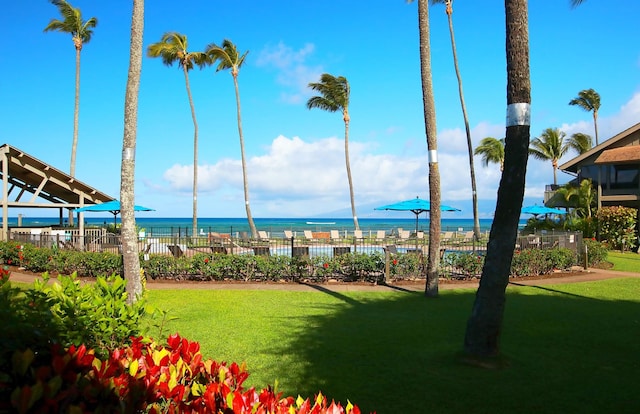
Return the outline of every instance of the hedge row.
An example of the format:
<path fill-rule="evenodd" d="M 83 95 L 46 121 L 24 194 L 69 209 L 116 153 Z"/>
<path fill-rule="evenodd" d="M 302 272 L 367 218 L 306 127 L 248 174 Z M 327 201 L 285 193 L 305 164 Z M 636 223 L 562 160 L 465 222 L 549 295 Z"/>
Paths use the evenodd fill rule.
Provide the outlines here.
<path fill-rule="evenodd" d="M 384 281 L 385 271 L 385 256 L 379 252 L 369 253 L 350 253 L 333 257 L 325 256 L 308 257 L 233 255 L 206 253 L 197 253 L 192 256 L 176 258 L 168 255 L 151 254 L 146 261 L 141 253 L 141 265 L 147 278 L 154 279 L 209 281 L 244 281 L 261 282 L 292 281 L 325 282 L 332 280 L 343 282 L 364 282 L 379 283 Z M 0 243 L 0 259 L 6 264 L 14 264 L 36 273 L 48 272 L 68 275 L 74 273 L 89 277 L 102 275 L 121 274 L 122 260 L 120 255 L 107 252 L 83 252 L 44 248 L 9 241 Z M 512 265 L 511 276 L 516 277 L 545 274 L 557 269 L 563 270 L 580 263 L 582 259 L 570 250 L 562 248 L 547 249 L 527 249 L 515 252 Z M 485 257 L 477 253 L 445 254 L 441 263 L 440 276 L 450 278 L 469 278 L 480 276 Z M 393 280 L 425 277 L 425 258 L 414 254 L 397 254 L 392 257 L 389 266 L 389 276 Z M 606 248 L 600 243 L 586 239 L 591 265 L 606 259 Z"/>

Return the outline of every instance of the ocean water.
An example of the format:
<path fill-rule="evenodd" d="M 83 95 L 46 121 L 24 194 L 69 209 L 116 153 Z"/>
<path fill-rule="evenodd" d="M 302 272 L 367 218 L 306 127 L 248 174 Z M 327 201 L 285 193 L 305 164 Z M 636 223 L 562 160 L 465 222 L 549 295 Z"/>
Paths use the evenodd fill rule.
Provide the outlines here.
<path fill-rule="evenodd" d="M 282 236 L 285 229 L 300 233 L 304 230 L 323 231 L 338 230 L 343 233 L 353 231 L 354 227 L 352 218 L 254 218 L 257 229 L 266 231 L 273 237 Z M 152 218 L 140 216 L 136 218 L 136 223 L 139 228 L 144 228 L 148 234 L 170 234 L 191 235 L 192 218 Z M 249 226 L 246 218 L 198 218 L 198 233 L 220 232 L 236 235 L 240 232 L 249 232 Z M 416 227 L 416 218 L 360 218 L 359 222 L 360 228 L 365 233 L 384 229 L 388 233 L 399 228 L 415 231 Z M 441 220 L 442 231 L 469 231 L 473 229 L 473 219 L 460 219 L 446 218 Z M 22 217 L 22 227 L 33 227 L 56 226 L 60 225 L 59 218 L 55 217 L 36 218 Z M 103 217 L 99 218 L 85 215 L 85 226 L 104 226 L 113 224 L 115 219 Z M 429 220 L 421 217 L 418 221 L 418 229 L 426 233 L 429 229 Z M 492 223 L 492 219 L 480 219 L 481 232 L 489 232 Z M 18 217 L 9 217 L 9 226 L 18 226 Z M 115 222 L 120 223 L 119 215 Z M 521 220 L 523 226 L 526 220 Z"/>

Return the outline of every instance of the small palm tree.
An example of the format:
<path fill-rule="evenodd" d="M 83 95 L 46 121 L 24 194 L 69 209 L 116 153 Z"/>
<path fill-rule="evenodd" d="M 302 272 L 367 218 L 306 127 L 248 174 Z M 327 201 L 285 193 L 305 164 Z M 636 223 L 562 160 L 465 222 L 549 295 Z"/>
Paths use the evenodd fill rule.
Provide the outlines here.
<path fill-rule="evenodd" d="M 574 133 L 569 139 L 568 143 L 569 147 L 573 149 L 580 154 L 584 154 L 592 148 L 592 138 L 590 135 L 582 133 Z"/>
<path fill-rule="evenodd" d="M 593 89 L 587 89 L 579 92 L 577 97 L 573 99 L 568 104 L 578 106 L 588 112 L 592 112 L 594 122 L 595 136 L 596 145 L 599 145 L 597 120 L 598 116 L 598 111 L 600 107 L 600 95 Z M 581 3 L 574 0 L 574 4 L 577 3 Z"/>
<path fill-rule="evenodd" d="M 202 68 L 207 62 L 207 57 L 205 53 L 201 52 L 189 52 L 188 47 L 187 36 L 174 32 L 169 32 L 164 34 L 159 42 L 150 45 L 147 50 L 148 57 L 160 57 L 165 65 L 170 66 L 177 62 L 178 66 L 183 69 L 185 80 L 187 93 L 194 127 L 194 133 L 193 198 L 193 210 L 192 235 L 197 235 L 197 200 L 198 156 L 198 127 L 194 105 L 190 87 L 188 72 L 196 65 Z"/>
<path fill-rule="evenodd" d="M 552 197 L 545 203 L 546 206 L 553 207 L 562 207 L 572 209 L 580 217 L 590 219 L 596 203 L 596 195 L 591 180 L 587 179 L 583 179 L 578 186 L 570 183 L 563 186 L 556 190 Z"/>
<path fill-rule="evenodd" d="M 557 169 L 559 160 L 570 148 L 568 143 L 564 141 L 566 134 L 558 129 L 548 128 L 543 131 L 540 137 L 535 138 L 531 142 L 529 150 L 529 154 L 540 160 L 550 160 L 553 168 L 554 185 L 557 185 Z"/>
<path fill-rule="evenodd" d="M 320 82 L 307 84 L 312 89 L 320 93 L 320 95 L 311 97 L 307 103 L 308 109 L 317 108 L 331 112 L 341 111 L 343 115 L 343 119 L 345 126 L 345 155 L 347 175 L 349 186 L 351 206 L 355 229 L 360 230 L 356 212 L 349 156 L 349 128 L 350 118 L 348 109 L 349 105 L 350 88 L 347 79 L 342 76 L 336 77 L 326 73 L 321 76 Z"/>
<path fill-rule="evenodd" d="M 483 163 L 485 167 L 489 165 L 489 163 L 494 163 L 499 164 L 501 173 L 504 169 L 505 147 L 505 138 L 499 139 L 491 137 L 487 137 L 482 139 L 480 143 L 474 152 L 474 155 L 481 155 Z"/>
<path fill-rule="evenodd" d="M 93 30 L 98 24 L 97 18 L 93 17 L 83 22 L 81 11 L 73 7 L 64 0 L 51 0 L 51 3 L 57 7 L 64 20 L 52 19 L 44 29 L 44 32 L 51 31 L 56 31 L 71 34 L 76 52 L 75 89 L 74 109 L 73 134 L 70 167 L 70 176 L 75 177 L 76 156 L 78 139 L 79 117 L 80 83 L 81 52 L 83 45 L 89 42 L 93 34 Z M 69 224 L 73 226 L 73 211 L 69 211 Z"/>
<path fill-rule="evenodd" d="M 233 78 L 235 90 L 237 111 L 237 119 L 241 153 L 242 168 L 244 191 L 245 207 L 249 226 L 253 238 L 258 238 L 258 232 L 251 213 L 249 201 L 249 192 L 243 135 L 241 117 L 241 110 L 238 80 L 238 76 L 240 68 L 243 64 L 248 53 L 248 51 L 240 55 L 235 45 L 229 40 L 225 39 L 220 46 L 213 44 L 208 45 L 205 52 L 209 60 L 209 64 L 214 64 L 218 61 L 217 71 L 230 69 Z"/>

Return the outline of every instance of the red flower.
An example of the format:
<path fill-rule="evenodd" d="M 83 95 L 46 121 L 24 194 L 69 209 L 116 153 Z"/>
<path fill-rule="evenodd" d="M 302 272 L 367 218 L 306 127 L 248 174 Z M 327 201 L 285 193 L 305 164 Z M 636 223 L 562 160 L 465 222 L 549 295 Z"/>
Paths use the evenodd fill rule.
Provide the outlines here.
<path fill-rule="evenodd" d="M 209 258 L 208 257 L 204 259 L 205 264 L 209 263 Z"/>
<path fill-rule="evenodd" d="M 324 263 L 323 266 L 326 270 L 329 266 L 329 264 L 328 263 Z"/>
<path fill-rule="evenodd" d="M 394 264 L 392 265 L 397 265 L 398 263 L 397 259 L 394 259 L 392 263 Z"/>

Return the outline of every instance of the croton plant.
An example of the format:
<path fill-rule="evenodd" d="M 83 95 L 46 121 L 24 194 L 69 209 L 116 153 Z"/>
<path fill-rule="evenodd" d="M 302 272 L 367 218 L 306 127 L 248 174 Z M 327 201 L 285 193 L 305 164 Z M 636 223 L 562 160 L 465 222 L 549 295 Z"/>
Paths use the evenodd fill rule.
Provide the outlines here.
<path fill-rule="evenodd" d="M 175 334 L 169 337 L 166 346 L 141 337 L 133 338 L 130 346 L 113 350 L 103 361 L 84 346 L 64 348 L 52 346 L 50 358 L 27 351 L 14 353 L 12 360 L 13 373 L 0 380 L 2 386 L 12 387 L 10 406 L 0 403 L 0 411 L 15 411 L 22 413 L 213 413 L 297 414 L 310 413 L 319 414 L 360 413 L 359 408 L 349 402 L 345 407 L 334 401 L 329 402 L 326 396 L 319 394 L 313 399 L 285 397 L 268 387 L 258 391 L 254 387 L 245 390 L 242 385 L 249 375 L 244 365 L 221 363 L 202 357 L 199 344 Z"/>

